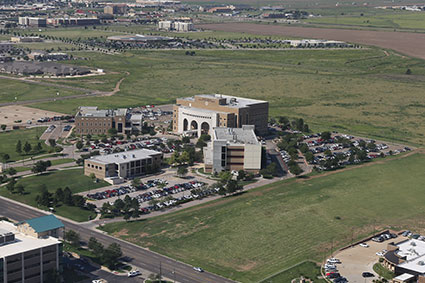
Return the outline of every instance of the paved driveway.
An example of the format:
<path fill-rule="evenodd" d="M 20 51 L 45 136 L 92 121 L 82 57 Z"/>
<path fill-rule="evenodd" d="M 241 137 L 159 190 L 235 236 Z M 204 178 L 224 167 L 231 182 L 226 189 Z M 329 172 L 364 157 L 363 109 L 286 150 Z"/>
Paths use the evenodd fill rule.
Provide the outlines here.
<path fill-rule="evenodd" d="M 376 253 L 383 250 L 387 248 L 387 244 L 393 240 L 388 240 L 381 243 L 370 241 L 366 242 L 369 246 L 367 249 L 358 245 L 355 246 L 342 251 L 335 255 L 336 258 L 340 259 L 342 263 L 338 265 L 338 269 L 340 274 L 348 279 L 349 282 L 356 282 L 361 283 L 372 282 L 372 280 L 377 279 L 378 275 L 373 271 L 373 265 L 379 261 L 379 256 L 376 255 Z M 362 275 L 363 272 L 370 272 L 376 275 L 375 277 L 369 278 L 363 278 Z M 398 239 L 392 239 L 397 241 Z"/>

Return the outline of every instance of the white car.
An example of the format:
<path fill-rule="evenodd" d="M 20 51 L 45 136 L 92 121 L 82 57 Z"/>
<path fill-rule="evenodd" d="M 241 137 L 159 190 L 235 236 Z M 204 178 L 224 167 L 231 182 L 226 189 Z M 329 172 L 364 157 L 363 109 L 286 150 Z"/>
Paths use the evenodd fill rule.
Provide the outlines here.
<path fill-rule="evenodd" d="M 382 257 L 384 254 L 382 251 L 381 252 L 377 252 L 376 254 L 377 256 Z"/>
<path fill-rule="evenodd" d="M 193 267 L 194 270 L 199 272 L 203 272 L 203 269 L 200 267 Z"/>
<path fill-rule="evenodd" d="M 142 274 L 141 273 L 139 270 L 134 270 L 136 271 L 131 271 L 128 273 L 128 277 L 134 277 Z"/>
<path fill-rule="evenodd" d="M 336 266 L 334 264 L 330 264 L 328 263 L 324 265 L 324 268 L 327 269 L 336 269 Z"/>
<path fill-rule="evenodd" d="M 366 243 L 360 243 L 359 245 L 362 247 L 367 248 L 370 246 Z"/>
<path fill-rule="evenodd" d="M 335 258 L 331 258 L 327 260 L 327 263 L 332 264 L 337 264 L 342 262 L 338 259 L 336 258 Z"/>

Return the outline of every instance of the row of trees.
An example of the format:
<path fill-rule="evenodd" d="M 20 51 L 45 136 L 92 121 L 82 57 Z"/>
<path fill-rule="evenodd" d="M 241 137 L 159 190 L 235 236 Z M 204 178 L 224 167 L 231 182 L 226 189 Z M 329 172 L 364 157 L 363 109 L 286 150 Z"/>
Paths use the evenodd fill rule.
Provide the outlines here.
<path fill-rule="evenodd" d="M 41 142 L 39 142 L 34 146 L 32 146 L 27 140 L 23 146 L 21 140 L 18 140 L 15 151 L 19 154 L 22 155 L 22 153 L 28 154 L 32 152 L 31 151 L 34 153 L 39 153 L 43 150 Z"/>
<path fill-rule="evenodd" d="M 36 202 L 38 205 L 47 207 L 51 206 L 56 207 L 62 204 L 70 206 L 74 206 L 94 211 L 96 207 L 95 205 L 90 203 L 86 203 L 86 201 L 83 196 L 79 195 L 73 195 L 71 190 L 69 187 L 65 187 L 65 189 L 59 188 L 54 193 L 50 193 L 47 189 L 46 184 L 41 184 L 39 189 L 41 193 L 36 196 Z"/>
<path fill-rule="evenodd" d="M 131 218 L 136 218 L 140 216 L 140 210 L 139 212 L 140 206 L 138 200 L 135 198 L 131 198 L 130 196 L 126 195 L 123 200 L 119 198 L 115 200 L 113 204 L 108 203 L 110 202 L 105 202 L 101 208 L 100 211 L 103 218 L 111 218 L 121 216 L 126 220 L 128 220 Z"/>
<path fill-rule="evenodd" d="M 99 243 L 95 237 L 91 237 L 88 242 L 88 249 L 93 252 L 94 260 L 99 263 L 106 266 L 112 270 L 116 269 L 119 263 L 119 259 L 122 257 L 122 253 L 120 245 L 116 243 L 110 244 L 106 249 L 100 242 Z M 68 230 L 64 236 L 65 241 L 70 244 L 73 248 L 81 249 L 81 239 L 79 234 L 73 230 Z"/>

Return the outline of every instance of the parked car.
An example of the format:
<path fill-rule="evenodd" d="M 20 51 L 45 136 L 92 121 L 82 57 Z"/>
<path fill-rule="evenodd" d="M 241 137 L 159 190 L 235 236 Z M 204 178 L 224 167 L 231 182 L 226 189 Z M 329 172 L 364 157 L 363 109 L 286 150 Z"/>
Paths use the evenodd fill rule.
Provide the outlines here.
<path fill-rule="evenodd" d="M 366 278 L 370 277 L 374 277 L 374 274 L 370 272 L 363 272 L 362 275 L 362 277 Z"/>
<path fill-rule="evenodd" d="M 203 272 L 203 269 L 200 267 L 193 267 L 194 270 L 199 272 Z"/>
<path fill-rule="evenodd" d="M 366 248 L 370 247 L 369 246 L 367 243 L 360 243 L 359 246 Z"/>
<path fill-rule="evenodd" d="M 136 271 L 131 271 L 128 273 L 128 277 L 133 277 L 143 274 L 138 270 L 134 270 Z"/>

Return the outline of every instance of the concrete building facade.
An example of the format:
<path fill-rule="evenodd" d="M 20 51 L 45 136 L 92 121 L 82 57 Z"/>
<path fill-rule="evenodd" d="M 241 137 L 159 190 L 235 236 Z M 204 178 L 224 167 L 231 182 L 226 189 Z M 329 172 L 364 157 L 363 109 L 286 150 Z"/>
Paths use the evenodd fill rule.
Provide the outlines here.
<path fill-rule="evenodd" d="M 6 221 L 0 221 L 0 282 L 5 283 L 15 283 L 19 282 L 32 283 L 40 283 L 45 282 L 49 273 L 55 271 L 60 271 L 62 268 L 61 260 L 62 256 L 62 243 L 56 238 L 47 236 L 40 238 L 35 237 L 19 232 L 16 228 L 14 224 Z"/>
<path fill-rule="evenodd" d="M 194 30 L 194 26 L 192 22 L 175 21 L 171 21 L 167 20 L 169 21 L 159 21 L 158 24 L 158 29 L 167 31 L 171 31 L 186 32 Z"/>
<path fill-rule="evenodd" d="M 133 131 L 141 131 L 143 124 L 143 116 L 140 114 L 132 114 L 128 109 L 106 110 L 100 110 L 96 107 L 91 107 L 81 106 L 75 117 L 75 133 L 79 135 L 87 135 L 108 134 L 109 129 L 113 128 L 117 130 L 117 133 L 124 134 L 130 133 Z"/>
<path fill-rule="evenodd" d="M 104 12 L 105 14 L 109 14 L 113 15 L 120 14 L 122 15 L 127 13 L 127 5 L 125 4 L 114 4 L 116 5 L 111 4 L 104 7 Z"/>
<path fill-rule="evenodd" d="M 221 127 L 240 128 L 244 125 L 254 125 L 256 133 L 260 135 L 266 134 L 268 129 L 268 102 L 259 100 L 236 97 L 217 94 L 207 94 L 205 95 L 197 95 L 193 97 L 181 98 L 177 99 L 176 103 L 173 108 L 173 132 L 180 134 L 194 134 L 198 136 L 204 133 L 209 134 L 212 129 L 216 127 Z"/>
<path fill-rule="evenodd" d="M 126 179 L 144 175 L 158 170 L 161 166 L 163 158 L 163 153 L 152 150 L 142 149 L 138 150 L 134 150 L 126 152 L 115 153 L 101 156 L 95 156 L 85 160 L 84 165 L 84 173 L 87 177 L 93 174 L 99 179 L 116 178 Z"/>
<path fill-rule="evenodd" d="M 255 173 L 258 173 L 261 168 L 262 152 L 262 147 L 255 134 L 253 125 L 243 125 L 242 128 L 215 128 L 212 132 L 211 140 L 204 149 L 204 170 L 208 173 L 218 173 L 225 170 L 236 171 L 242 170 Z"/>

